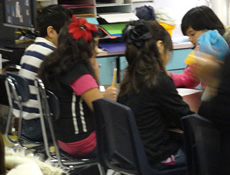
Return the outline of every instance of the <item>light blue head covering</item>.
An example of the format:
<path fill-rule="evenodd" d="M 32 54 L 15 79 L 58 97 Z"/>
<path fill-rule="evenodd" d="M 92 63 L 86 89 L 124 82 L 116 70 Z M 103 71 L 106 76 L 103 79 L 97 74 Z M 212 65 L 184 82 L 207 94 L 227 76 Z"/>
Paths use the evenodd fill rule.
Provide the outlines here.
<path fill-rule="evenodd" d="M 224 61 L 224 60 L 226 56 L 229 52 L 229 48 L 227 43 L 223 37 L 221 36 L 217 30 L 209 30 L 201 35 L 197 40 L 198 51 L 209 54 L 213 56 L 219 60 Z"/>

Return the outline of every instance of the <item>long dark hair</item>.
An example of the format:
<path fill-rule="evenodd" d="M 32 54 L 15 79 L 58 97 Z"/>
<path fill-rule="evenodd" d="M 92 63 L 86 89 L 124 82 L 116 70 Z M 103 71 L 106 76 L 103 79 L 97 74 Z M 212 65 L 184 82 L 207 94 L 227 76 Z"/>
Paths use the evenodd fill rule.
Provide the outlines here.
<path fill-rule="evenodd" d="M 195 7 L 189 10 L 184 16 L 182 20 L 181 29 L 184 35 L 186 35 L 186 32 L 189 27 L 191 27 L 195 30 L 199 31 L 200 30 L 218 30 L 218 32 L 222 35 L 224 34 L 225 30 L 224 26 L 220 20 L 217 16 L 213 11 L 213 10 L 206 6 L 198 6 L 200 7 Z"/>
<path fill-rule="evenodd" d="M 59 80 L 60 76 L 61 75 L 69 70 L 73 64 L 77 63 L 81 63 L 85 65 L 96 80 L 97 80 L 95 74 L 95 73 L 90 63 L 90 58 L 92 58 L 95 54 L 96 56 L 96 50 L 97 42 L 95 38 L 97 37 L 98 33 L 96 32 L 91 32 L 93 37 L 91 41 L 86 42 L 84 38 L 82 37 L 79 39 L 73 39 L 73 35 L 68 32 L 68 24 L 66 24 L 61 30 L 58 39 L 58 47 L 53 53 L 46 57 L 40 67 L 38 75 L 43 81 L 45 85 L 50 86 L 55 86 L 59 84 Z"/>
<path fill-rule="evenodd" d="M 168 32 L 160 25 L 155 21 L 144 21 L 140 20 L 129 23 L 123 31 L 123 37 L 126 43 L 126 58 L 128 62 L 128 66 L 126 70 L 126 74 L 121 84 L 120 92 L 119 96 L 122 96 L 130 92 L 134 92 L 137 93 L 144 84 L 151 88 L 157 86 L 157 80 L 159 72 L 166 72 L 162 61 L 160 55 L 157 45 L 157 41 L 161 40 L 163 43 L 165 51 L 172 51 L 172 43 L 171 38 Z"/>

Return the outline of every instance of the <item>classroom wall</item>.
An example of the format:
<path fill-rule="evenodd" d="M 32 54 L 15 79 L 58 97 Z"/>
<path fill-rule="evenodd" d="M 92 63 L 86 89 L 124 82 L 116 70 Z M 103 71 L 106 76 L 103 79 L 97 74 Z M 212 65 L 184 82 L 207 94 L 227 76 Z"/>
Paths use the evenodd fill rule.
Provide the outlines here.
<path fill-rule="evenodd" d="M 190 9 L 196 6 L 196 0 L 154 0 L 154 2 L 148 3 L 144 3 L 146 5 L 150 5 L 154 7 L 154 9 L 162 11 L 168 14 L 171 18 L 175 20 L 176 26 L 176 27 L 173 32 L 173 36 L 183 35 L 182 34 L 180 28 L 181 20 L 185 13 Z M 144 5 L 143 4 L 143 3 L 135 3 L 133 6 L 133 11 L 136 7 Z"/>
<path fill-rule="evenodd" d="M 186 12 L 197 5 L 200 5 L 198 4 L 198 0 L 154 0 L 154 2 L 150 3 L 144 3 L 144 4 L 152 6 L 157 10 L 162 10 L 167 13 L 170 17 L 174 19 L 176 23 L 176 27 L 173 32 L 174 37 L 175 36 L 182 35 L 180 28 L 180 26 L 182 18 Z M 230 24 L 230 0 L 209 0 L 210 4 L 210 6 L 220 19 L 223 23 L 224 25 L 229 26 Z M 133 10 L 138 6 L 142 6 L 143 4 L 143 3 L 137 3 L 132 7 L 134 8 Z M 201 1 L 201 0 L 199 1 L 200 3 Z"/>

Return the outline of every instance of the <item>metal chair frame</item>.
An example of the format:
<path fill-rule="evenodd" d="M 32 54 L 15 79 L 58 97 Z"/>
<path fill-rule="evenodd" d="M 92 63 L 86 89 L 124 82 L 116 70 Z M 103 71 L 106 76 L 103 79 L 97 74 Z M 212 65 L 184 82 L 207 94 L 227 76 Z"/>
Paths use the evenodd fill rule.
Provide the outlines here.
<path fill-rule="evenodd" d="M 11 143 L 16 147 L 21 147 L 25 149 L 34 149 L 42 147 L 42 143 L 40 142 L 27 141 L 27 143 L 22 143 L 26 141 L 21 137 L 23 115 L 23 103 L 29 100 L 30 94 L 28 81 L 24 78 L 16 74 L 7 72 L 7 76 L 5 81 L 5 85 L 8 98 L 9 106 L 10 107 L 7 122 L 6 128 L 5 135 L 6 140 Z M 15 140 L 11 139 L 9 135 L 10 132 L 11 134 L 12 127 L 11 127 L 14 117 L 15 119 L 13 112 L 15 103 L 18 106 L 19 110 L 19 117 L 17 131 L 17 139 Z M 24 87 L 21 89 L 19 87 L 21 85 Z M 23 93 L 22 94 L 22 89 L 23 89 Z M 20 80 L 21 84 L 19 83 Z"/>
<path fill-rule="evenodd" d="M 35 80 L 35 85 L 38 89 L 38 99 L 40 103 L 39 109 L 41 113 L 43 119 L 41 121 L 43 133 L 45 149 L 50 161 L 51 162 L 57 164 L 63 168 L 71 171 L 72 170 L 79 169 L 83 168 L 84 169 L 94 165 L 97 165 L 99 169 L 100 174 L 103 175 L 105 174 L 97 159 L 88 159 L 86 158 L 82 159 L 73 157 L 60 151 L 60 149 L 57 143 L 56 135 L 54 130 L 53 121 L 59 117 L 59 103 L 58 99 L 54 93 L 46 89 L 41 79 L 37 78 Z M 48 127 L 50 131 L 52 142 L 52 146 L 54 146 L 55 150 L 55 154 L 50 153 L 50 143 L 48 142 L 46 124 L 47 122 L 48 126 Z M 52 109 L 52 105 L 54 109 Z"/>

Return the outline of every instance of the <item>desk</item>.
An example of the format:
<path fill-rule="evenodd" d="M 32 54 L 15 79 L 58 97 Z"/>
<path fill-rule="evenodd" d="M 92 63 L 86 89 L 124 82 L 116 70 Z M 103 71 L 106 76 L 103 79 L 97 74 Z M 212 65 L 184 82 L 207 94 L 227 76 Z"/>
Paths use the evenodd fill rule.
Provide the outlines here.
<path fill-rule="evenodd" d="M 121 60 L 120 62 L 121 57 L 125 55 L 125 52 L 116 52 L 110 53 L 112 52 L 102 51 L 104 52 L 99 52 L 97 55 L 97 57 L 98 59 L 103 58 L 110 57 L 110 58 L 114 57 L 114 59 L 116 63 L 115 63 L 114 67 L 112 65 L 110 69 L 111 73 L 111 75 L 109 75 L 110 73 L 108 74 L 109 73 L 105 74 L 111 78 L 111 82 L 112 80 L 112 75 L 113 69 L 111 69 L 113 67 L 114 69 L 116 66 L 117 70 L 117 81 L 115 82 L 120 83 L 121 79 L 120 73 L 121 71 L 121 66 L 120 64 Z M 101 80 L 101 77 L 100 78 Z"/>
<path fill-rule="evenodd" d="M 121 82 L 124 76 L 125 72 L 125 68 L 127 67 L 128 63 L 125 57 L 125 53 L 124 51 L 118 52 L 112 52 L 102 51 L 98 53 L 97 58 L 98 61 L 101 66 L 100 72 L 100 80 L 102 85 L 104 85 L 111 84 L 113 72 L 113 70 L 116 66 L 117 70 L 117 83 Z M 182 44 L 178 45 L 174 44 L 174 49 L 172 53 L 172 57 L 166 67 L 166 71 L 167 70 L 173 73 L 182 73 L 184 68 L 187 66 L 184 61 L 185 60 L 187 56 L 192 50 L 188 45 L 184 45 Z M 109 58 L 108 59 L 108 60 L 105 59 Z"/>
<path fill-rule="evenodd" d="M 195 112 L 196 113 L 198 112 L 201 102 L 201 100 L 202 92 L 198 92 L 188 95 L 186 95 L 182 97 L 185 102 L 189 105 L 191 111 Z"/>

